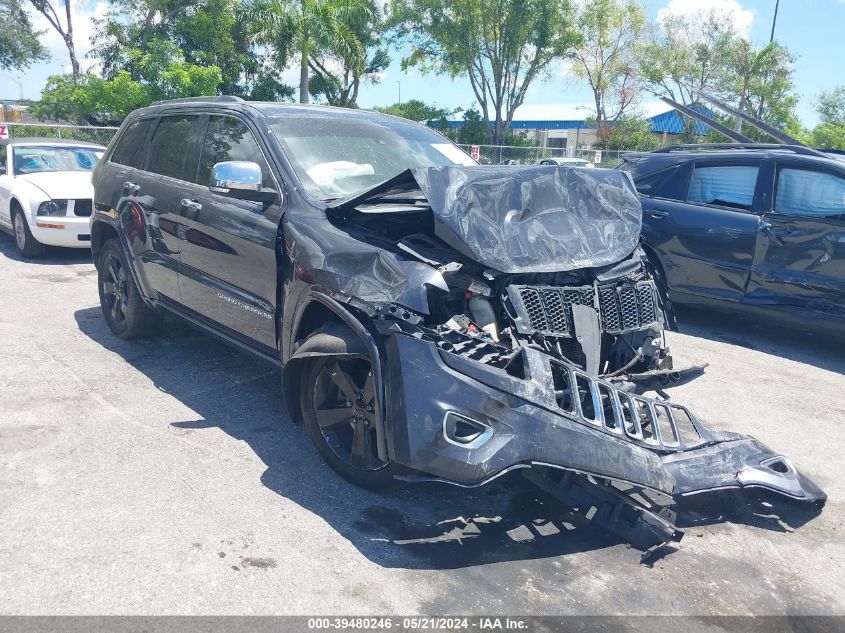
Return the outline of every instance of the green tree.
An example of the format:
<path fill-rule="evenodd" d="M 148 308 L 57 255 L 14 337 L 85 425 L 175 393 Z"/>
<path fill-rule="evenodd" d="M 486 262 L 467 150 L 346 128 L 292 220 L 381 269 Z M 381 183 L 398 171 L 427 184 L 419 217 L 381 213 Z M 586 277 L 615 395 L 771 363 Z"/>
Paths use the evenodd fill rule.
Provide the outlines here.
<path fill-rule="evenodd" d="M 473 106 L 464 113 L 463 118 L 463 122 L 458 131 L 458 142 L 462 144 L 478 145 L 486 143 L 489 137 L 489 123 L 483 120 L 481 113 Z"/>
<path fill-rule="evenodd" d="M 646 23 L 644 9 L 632 0 L 588 0 L 577 7 L 575 25 L 582 38 L 574 50 L 574 71 L 576 76 L 586 81 L 592 90 L 596 113 L 595 122 L 600 140 L 607 140 L 612 125 L 635 101 L 639 92 L 636 67 L 638 45 L 644 33 Z"/>
<path fill-rule="evenodd" d="M 217 66 L 221 73 L 221 81 L 217 88 L 217 93 L 241 96 L 249 99 L 278 100 L 291 97 L 292 89 L 279 80 L 269 55 L 253 46 L 248 34 L 248 23 L 242 16 L 242 3 L 238 0 L 111 0 L 110 9 L 104 19 L 98 21 L 92 54 L 101 61 L 102 74 L 107 79 L 114 78 L 119 71 L 127 71 L 135 81 L 146 81 L 142 69 L 137 66 L 138 55 L 156 46 L 155 42 L 168 42 L 176 46 L 185 62 L 199 66 Z"/>
<path fill-rule="evenodd" d="M 32 114 L 38 119 L 65 121 L 79 124 L 102 125 L 118 125 L 131 110 L 148 105 L 156 100 L 216 94 L 216 89 L 221 79 L 220 68 L 199 66 L 186 63 L 173 44 L 158 43 L 149 53 L 138 53 L 134 62 L 138 65 L 146 79 L 142 82 L 134 80 L 127 70 L 118 71 L 112 79 L 104 79 L 92 73 L 82 73 L 78 79 L 65 75 L 54 75 L 49 77 L 40 101 L 32 105 Z"/>
<path fill-rule="evenodd" d="M 660 138 L 653 133 L 651 123 L 639 117 L 628 114 L 624 114 L 616 118 L 612 125 L 609 124 L 604 144 L 604 149 L 619 151 L 650 151 L 658 148 L 661 144 Z M 588 122 L 594 124 L 594 119 Z"/>
<path fill-rule="evenodd" d="M 821 123 L 837 126 L 841 126 L 845 127 L 845 86 L 839 86 L 831 90 L 822 92 L 816 100 L 816 109 L 820 117 Z"/>
<path fill-rule="evenodd" d="M 690 104 L 696 101 L 698 91 L 719 92 L 727 62 L 728 52 L 738 36 L 730 16 L 723 12 L 701 10 L 691 16 L 671 15 L 655 25 L 639 50 L 639 74 L 647 90 L 658 96 L 666 96 L 679 103 Z M 686 139 L 691 140 L 694 136 L 694 121 L 686 119 Z"/>
<path fill-rule="evenodd" d="M 427 123 L 432 122 L 437 123 L 443 121 L 445 128 L 445 121 L 452 112 L 432 104 L 428 104 L 419 100 L 413 99 L 412 100 L 383 107 L 374 107 L 375 110 L 382 113 L 405 118 L 414 121 Z"/>
<path fill-rule="evenodd" d="M 573 45 L 579 39 L 572 25 L 572 9 L 568 0 L 392 0 L 389 23 L 395 30 L 395 37 L 410 46 L 410 52 L 402 61 L 403 69 L 414 65 L 425 72 L 465 77 L 469 80 L 484 119 L 495 121 L 488 137 L 491 143 L 500 144 L 504 139 L 516 109 L 523 103 L 527 90 L 534 81 L 546 75 L 552 62 L 571 55 Z"/>
<path fill-rule="evenodd" d="M 774 41 L 760 49 L 747 39 L 738 37 L 731 41 L 725 53 L 725 71 L 720 90 L 721 94 L 737 105 L 739 109 L 778 128 L 784 129 L 794 127 L 796 120 L 794 112 L 798 99 L 793 91 L 794 57 L 787 48 Z M 769 138 L 755 130 L 749 130 L 745 133 L 750 136 L 759 136 L 761 141 Z M 735 125 L 736 131 L 742 131 L 742 121 L 737 119 Z"/>
<path fill-rule="evenodd" d="M 300 76 L 299 83 L 299 103 L 308 103 L 311 65 L 312 61 L 327 53 L 334 54 L 346 63 L 362 72 L 366 64 L 365 44 L 361 40 L 359 32 L 376 19 L 373 10 L 374 5 L 368 0 L 252 0 L 245 10 L 246 19 L 255 26 L 254 35 L 258 44 L 275 48 L 278 61 L 286 61 L 289 53 L 294 52 L 299 55 Z"/>
<path fill-rule="evenodd" d="M 42 33 L 35 30 L 27 13 L 23 10 L 20 0 L 0 0 L 0 70 L 25 69 L 33 63 L 47 58 L 48 54 L 46 50 L 39 42 L 39 37 Z"/>
<path fill-rule="evenodd" d="M 68 51 L 69 58 L 72 70 L 72 74 L 75 81 L 78 81 L 81 72 L 80 66 L 76 52 L 73 34 L 73 28 L 71 0 L 60 0 L 56 4 L 51 0 L 29 0 L 30 4 L 40 13 L 45 17 L 50 25 L 62 38 Z M 63 23 L 60 15 L 63 4 L 65 17 Z"/>
<path fill-rule="evenodd" d="M 386 48 L 382 46 L 383 19 L 380 11 L 374 0 L 367 0 L 373 18 L 364 23 L 353 22 L 350 26 L 364 50 L 364 58 L 359 58 L 357 54 L 348 59 L 335 50 L 324 50 L 312 55 L 308 62 L 311 75 L 309 82 L 309 93 L 316 98 L 324 98 L 330 105 L 342 107 L 357 107 L 357 97 L 362 83 L 379 83 L 382 72 L 389 66 L 391 60 Z"/>
<path fill-rule="evenodd" d="M 820 118 L 820 122 L 812 131 L 810 135 L 810 142 L 817 147 L 845 150 L 845 86 L 839 86 L 831 90 L 822 92 L 816 100 L 816 109 Z"/>

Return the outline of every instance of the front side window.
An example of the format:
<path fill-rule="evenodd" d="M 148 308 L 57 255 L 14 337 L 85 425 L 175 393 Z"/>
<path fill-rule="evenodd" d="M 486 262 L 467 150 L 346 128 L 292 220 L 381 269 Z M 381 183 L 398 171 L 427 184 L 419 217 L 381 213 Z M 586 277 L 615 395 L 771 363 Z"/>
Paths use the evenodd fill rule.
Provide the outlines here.
<path fill-rule="evenodd" d="M 142 169 L 144 165 L 144 160 L 146 156 L 146 141 L 150 128 L 156 119 L 141 119 L 133 122 L 127 126 L 110 158 L 111 162 L 122 165 L 135 168 Z"/>
<path fill-rule="evenodd" d="M 199 185 L 211 185 L 212 170 L 214 165 L 221 162 L 234 161 L 244 161 L 257 163 L 262 169 L 262 187 L 270 189 L 275 188 L 269 167 L 262 153 L 256 140 L 244 122 L 232 117 L 224 116 L 211 116 L 209 122 L 201 155 L 198 181 Z"/>
<path fill-rule="evenodd" d="M 778 175 L 775 203 L 775 211 L 779 213 L 809 217 L 845 217 L 845 178 L 828 173 L 811 171 L 805 169 L 781 168 Z"/>
<path fill-rule="evenodd" d="M 689 187 L 687 199 L 689 201 L 748 210 L 752 208 L 759 167 L 748 165 L 721 165 L 717 166 L 696 166 L 691 177 Z"/>
<path fill-rule="evenodd" d="M 150 143 L 149 152 L 148 171 L 191 183 L 195 180 L 198 158 L 194 141 L 195 130 L 199 117 L 195 115 L 166 116 L 161 119 Z"/>
<path fill-rule="evenodd" d="M 270 125 L 303 185 L 313 197 L 324 200 L 339 198 L 361 192 L 410 168 L 477 164 L 471 158 L 442 136 L 424 127 L 391 119 L 364 119 L 334 116 L 290 116 L 270 117 Z"/>
<path fill-rule="evenodd" d="M 66 171 L 93 171 L 103 152 L 101 149 L 88 147 L 58 146 L 21 146 L 17 145 L 12 148 L 12 153 L 15 175 L 49 172 Z"/>
<path fill-rule="evenodd" d="M 676 200 L 683 200 L 687 191 L 687 182 L 689 178 L 689 170 L 682 165 L 666 169 L 635 180 L 635 185 L 639 193 L 646 196 Z"/>

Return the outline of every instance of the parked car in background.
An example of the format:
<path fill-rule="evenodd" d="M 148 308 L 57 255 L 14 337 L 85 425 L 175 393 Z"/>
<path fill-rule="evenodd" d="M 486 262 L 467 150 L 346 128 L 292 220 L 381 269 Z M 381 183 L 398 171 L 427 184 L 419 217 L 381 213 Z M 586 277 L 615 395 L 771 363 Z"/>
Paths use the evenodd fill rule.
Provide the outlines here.
<path fill-rule="evenodd" d="M 548 157 L 540 160 L 538 164 L 543 165 L 552 165 L 576 167 L 581 167 L 592 168 L 596 166 L 586 159 L 574 157 Z"/>
<path fill-rule="evenodd" d="M 23 257 L 34 258 L 44 255 L 47 246 L 78 248 L 90 248 L 89 220 L 92 210 L 93 188 L 90 176 L 106 147 L 82 142 L 57 139 L 15 138 L 0 144 L 0 228 L 12 234 Z"/>
<path fill-rule="evenodd" d="M 642 201 L 644 249 L 668 282 L 670 298 L 676 302 L 752 306 L 772 311 L 781 311 L 834 325 L 845 325 L 845 163 L 840 156 L 797 145 L 718 145 L 671 146 L 649 153 L 626 154 L 620 168 L 632 174 Z"/>
<path fill-rule="evenodd" d="M 667 320 L 657 287 L 639 246 L 642 209 L 630 178 L 618 171 L 547 166 L 479 166 L 455 145 L 425 126 L 373 112 L 209 97 L 162 102 L 129 115 L 94 173 L 95 208 L 90 231 L 104 321 L 117 337 L 130 338 L 151 334 L 163 313 L 173 314 L 281 368 L 284 397 L 291 418 L 304 424 L 319 453 L 338 473 L 356 484 L 381 490 L 408 481 L 440 481 L 462 486 L 479 486 L 512 469 L 525 469 L 534 483 L 643 549 L 681 536 L 669 511 L 642 497 L 656 491 L 670 497 L 723 488 L 759 487 L 821 505 L 826 495 L 782 457 L 747 436 L 709 431 L 683 406 L 644 394 L 702 373 L 703 368 L 675 368 L 663 337 Z"/>

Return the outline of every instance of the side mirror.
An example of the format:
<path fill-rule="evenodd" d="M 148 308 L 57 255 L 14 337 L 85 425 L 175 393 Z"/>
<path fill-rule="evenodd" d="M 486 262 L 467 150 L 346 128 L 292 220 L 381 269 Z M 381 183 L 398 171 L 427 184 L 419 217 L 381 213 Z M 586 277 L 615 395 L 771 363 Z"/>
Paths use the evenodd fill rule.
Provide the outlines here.
<path fill-rule="evenodd" d="M 278 196 L 277 191 L 270 189 L 262 189 L 262 174 L 260 166 L 256 163 L 247 161 L 227 161 L 214 164 L 212 170 L 211 182 L 209 190 L 220 195 L 268 204 L 273 202 Z"/>

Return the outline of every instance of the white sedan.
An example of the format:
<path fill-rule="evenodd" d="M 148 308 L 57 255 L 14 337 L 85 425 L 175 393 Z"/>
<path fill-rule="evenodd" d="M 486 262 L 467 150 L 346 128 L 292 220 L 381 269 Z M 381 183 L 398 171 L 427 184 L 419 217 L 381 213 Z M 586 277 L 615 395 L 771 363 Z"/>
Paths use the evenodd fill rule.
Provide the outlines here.
<path fill-rule="evenodd" d="M 12 234 L 23 257 L 34 258 L 44 255 L 47 245 L 76 248 L 90 248 L 89 218 L 92 212 L 93 194 L 91 174 L 106 148 L 95 144 L 57 139 L 18 138 L 7 141 L 0 147 L 0 228 Z"/>

